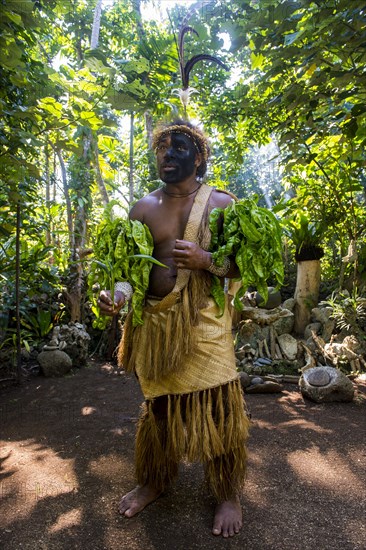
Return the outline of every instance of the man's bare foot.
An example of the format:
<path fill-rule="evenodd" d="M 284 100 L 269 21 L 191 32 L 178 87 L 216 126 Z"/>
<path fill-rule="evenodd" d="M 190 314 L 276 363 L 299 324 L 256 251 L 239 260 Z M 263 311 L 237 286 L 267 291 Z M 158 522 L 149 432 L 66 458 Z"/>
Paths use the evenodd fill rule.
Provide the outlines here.
<path fill-rule="evenodd" d="M 122 497 L 119 506 L 119 513 L 127 517 L 132 517 L 137 514 L 141 511 L 149 504 L 154 501 L 160 496 L 161 493 L 162 492 L 148 485 L 138 486 L 128 493 Z"/>
<path fill-rule="evenodd" d="M 221 535 L 226 538 L 233 536 L 238 533 L 242 527 L 242 511 L 239 499 L 235 497 L 231 500 L 225 501 L 217 505 L 215 512 L 212 534 L 217 535 Z"/>

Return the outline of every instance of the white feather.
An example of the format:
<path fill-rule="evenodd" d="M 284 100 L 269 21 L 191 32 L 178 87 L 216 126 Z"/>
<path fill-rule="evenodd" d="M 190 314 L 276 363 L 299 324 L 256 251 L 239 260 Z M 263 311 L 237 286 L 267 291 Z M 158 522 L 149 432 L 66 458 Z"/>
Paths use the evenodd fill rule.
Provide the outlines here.
<path fill-rule="evenodd" d="M 198 90 L 192 87 L 190 87 L 184 90 L 182 89 L 175 89 L 174 88 L 173 93 L 179 97 L 184 107 L 186 108 L 189 102 L 190 98 L 190 96 L 194 93 L 198 93 Z"/>

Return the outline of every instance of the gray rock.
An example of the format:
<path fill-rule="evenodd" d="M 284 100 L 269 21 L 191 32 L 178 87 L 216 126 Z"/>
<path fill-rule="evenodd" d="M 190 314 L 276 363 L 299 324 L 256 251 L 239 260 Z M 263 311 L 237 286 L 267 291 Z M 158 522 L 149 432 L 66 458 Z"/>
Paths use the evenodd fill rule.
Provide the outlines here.
<path fill-rule="evenodd" d="M 312 368 L 310 373 L 309 374 L 307 379 L 309 384 L 312 386 L 322 387 L 327 385 L 330 383 L 331 379 L 330 374 L 324 369 L 320 367 L 321 368 Z"/>
<path fill-rule="evenodd" d="M 260 377 L 256 376 L 251 379 L 251 385 L 263 384 L 264 382 L 264 380 Z"/>
<path fill-rule="evenodd" d="M 311 352 L 316 353 L 316 352 L 318 349 L 318 348 L 312 337 L 311 337 L 307 339 L 305 343 L 307 347 L 308 347 Z"/>
<path fill-rule="evenodd" d="M 322 338 L 325 342 L 329 342 L 334 331 L 336 324 L 334 319 L 330 319 L 330 320 L 323 324 L 323 328 L 321 336 Z"/>
<path fill-rule="evenodd" d="M 254 394 L 257 393 L 277 393 L 282 392 L 282 385 L 274 381 L 266 381 L 263 383 L 249 386 L 245 391 L 249 394 L 250 393 Z"/>
<path fill-rule="evenodd" d="M 22 348 L 21 351 L 21 357 L 22 361 L 23 361 L 27 362 L 31 360 L 31 352 L 24 348 Z"/>
<path fill-rule="evenodd" d="M 312 330 L 317 335 L 319 334 L 322 328 L 322 324 L 319 322 L 315 322 L 308 324 L 305 328 L 304 333 L 304 337 L 306 340 L 310 338 L 312 338 Z"/>
<path fill-rule="evenodd" d="M 321 336 L 324 341 L 328 342 L 332 335 L 335 328 L 335 320 L 330 318 L 334 312 L 332 307 L 319 307 L 311 309 L 312 319 L 316 322 L 321 323 L 322 327 Z"/>
<path fill-rule="evenodd" d="M 49 351 L 57 349 L 59 349 L 58 342 L 56 339 L 52 338 L 50 342 L 42 347 L 44 351 Z"/>
<path fill-rule="evenodd" d="M 58 377 L 62 376 L 66 374 L 71 370 L 72 366 L 72 361 L 68 354 L 62 351 L 55 349 L 57 350 L 53 350 L 43 351 L 37 355 L 37 359 L 41 367 L 43 374 L 47 377 Z"/>
<path fill-rule="evenodd" d="M 268 358 L 259 358 L 255 360 L 254 365 L 257 366 L 263 366 L 270 365 L 272 364 L 272 360 Z"/>
<path fill-rule="evenodd" d="M 282 352 L 287 359 L 289 360 L 293 360 L 296 358 L 297 354 L 297 341 L 294 337 L 289 334 L 283 334 L 278 336 L 278 342 Z"/>
<path fill-rule="evenodd" d="M 251 362 L 247 362 L 242 368 L 243 372 L 245 372 L 251 375 L 253 375 L 253 368 L 254 368 L 252 363 Z"/>
<path fill-rule="evenodd" d="M 354 394 L 354 388 L 352 382 L 339 370 L 333 367 L 325 366 L 321 367 L 315 367 L 305 371 L 300 378 L 299 384 L 302 394 L 309 399 L 318 403 L 327 402 L 348 402 L 353 400 Z M 312 385 L 311 381 L 314 380 L 314 371 L 324 371 L 329 377 L 329 383 L 323 386 Z M 320 376 L 320 374 L 316 374 L 316 376 Z"/>
<path fill-rule="evenodd" d="M 294 298 L 289 298 L 283 302 L 282 307 L 289 310 L 293 312 L 295 307 L 296 301 Z"/>
<path fill-rule="evenodd" d="M 329 307 L 314 307 L 311 311 L 311 316 L 314 321 L 319 323 L 322 325 L 322 329 L 319 333 L 319 335 L 321 331 L 321 336 L 325 342 L 329 342 L 334 330 L 335 326 L 335 320 L 330 318 L 333 313 L 333 308 Z"/>
<path fill-rule="evenodd" d="M 250 376 L 245 372 L 241 372 L 239 376 L 242 387 L 245 388 L 249 386 L 250 386 L 251 382 Z"/>
<path fill-rule="evenodd" d="M 271 309 L 276 308 L 281 305 L 282 299 L 280 291 L 276 290 L 272 287 L 268 287 L 268 299 L 264 304 L 262 295 L 258 292 L 254 292 L 254 298 L 257 306 L 261 308 L 267 309 Z"/>
<path fill-rule="evenodd" d="M 236 350 L 235 356 L 236 354 L 236 358 L 240 361 L 243 360 L 246 356 L 246 351 L 242 349 L 237 351 Z"/>
<path fill-rule="evenodd" d="M 294 317 L 293 315 L 291 316 L 287 316 L 281 317 L 273 323 L 273 326 L 277 334 L 280 335 L 287 333 L 291 333 L 293 331 L 294 323 Z M 289 308 L 283 308 L 289 310 L 287 311 L 291 311 L 291 309 Z"/>
<path fill-rule="evenodd" d="M 322 308 L 316 307 L 318 308 L 313 308 L 311 313 L 314 320 L 322 324 L 325 324 L 330 318 L 333 312 L 333 308 L 331 307 L 326 307 Z"/>
<path fill-rule="evenodd" d="M 241 343 L 247 346 L 245 348 L 247 352 L 251 348 L 257 349 L 257 341 L 265 339 L 269 342 L 269 333 L 270 331 L 269 326 L 261 326 L 248 319 L 241 324 L 239 332 L 238 337 Z"/>
<path fill-rule="evenodd" d="M 57 326 L 54 328 L 52 337 L 58 340 L 60 349 L 62 348 L 71 358 L 74 366 L 79 367 L 84 366 L 87 362 L 89 354 L 89 348 L 90 336 L 86 331 L 84 325 L 77 323 L 70 323 L 67 325 Z"/>

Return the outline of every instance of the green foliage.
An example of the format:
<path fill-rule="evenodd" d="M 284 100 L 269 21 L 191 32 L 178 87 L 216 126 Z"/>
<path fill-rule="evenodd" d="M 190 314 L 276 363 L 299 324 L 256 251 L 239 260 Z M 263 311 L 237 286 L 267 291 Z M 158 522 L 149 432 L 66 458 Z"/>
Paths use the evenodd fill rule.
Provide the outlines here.
<path fill-rule="evenodd" d="M 217 97 L 213 96 L 205 110 L 207 121 L 218 128 L 230 170 L 236 170 L 245 156 L 245 151 L 252 143 L 263 144 L 273 135 L 280 146 L 286 177 L 284 182 L 297 197 L 297 208 L 312 213 L 312 222 L 323 225 L 325 247 L 328 242 L 336 246 L 338 259 L 351 239 L 363 241 L 365 233 L 365 139 L 366 113 L 363 82 L 366 57 L 364 45 L 366 38 L 366 16 L 363 2 L 356 0 L 350 3 L 345 0 L 320 2 L 263 0 L 250 1 L 234 0 L 224 11 L 227 29 L 230 35 L 237 74 L 236 82 Z M 211 11 L 219 26 L 223 19 L 217 1 Z M 234 192 L 240 192 L 240 187 L 234 187 Z"/>
<path fill-rule="evenodd" d="M 62 315 L 58 301 L 58 295 L 60 288 L 60 274 L 57 268 L 49 265 L 48 259 L 51 249 L 38 244 L 31 246 L 23 239 L 21 248 L 20 263 L 20 304 L 21 340 L 24 345 L 37 345 L 51 331 L 55 319 L 60 319 Z M 1 245 L 1 254 L 2 275 L 0 279 L 0 320 L 1 346 L 11 345 L 15 347 L 15 329 L 16 325 L 15 312 L 15 261 L 14 238 L 11 238 Z"/>
<path fill-rule="evenodd" d="M 335 293 L 337 292 L 332 293 L 331 297 L 321 303 L 321 305 L 332 307 L 332 318 L 336 320 L 336 325 L 340 330 L 344 329 L 358 335 L 362 333 L 365 339 L 366 317 L 366 298 L 365 294 L 359 293 L 358 289 L 354 288 L 351 294 L 346 291 Z"/>
<path fill-rule="evenodd" d="M 280 225 L 272 212 L 264 208 L 258 207 L 255 200 L 242 199 L 223 209 L 215 208 L 210 215 L 209 224 L 212 235 L 210 248 L 214 263 L 221 267 L 225 256 L 233 256 L 240 272 L 240 280 L 242 284 L 234 299 L 234 305 L 239 311 L 243 307 L 240 300 L 250 285 L 254 286 L 262 296 L 266 303 L 268 296 L 267 280 L 273 275 L 279 286 L 283 284 L 284 272 L 282 257 L 282 246 Z M 222 289 L 216 276 L 214 282 L 212 293 L 222 312 L 223 305 Z M 219 233 L 219 220 L 223 216 L 223 232 Z"/>
<path fill-rule="evenodd" d="M 313 221 L 312 222 L 308 213 L 301 211 L 296 211 L 292 213 L 291 217 L 284 217 L 282 223 L 285 233 L 291 240 L 296 248 L 295 257 L 298 260 L 303 259 L 307 260 L 314 259 L 319 259 L 325 254 L 320 246 L 323 240 L 324 230 L 324 225 Z"/>
<path fill-rule="evenodd" d="M 53 327 L 52 316 L 51 311 L 47 310 L 47 311 L 37 308 L 37 314 L 32 314 L 28 312 L 25 312 L 21 324 L 30 331 L 34 333 L 40 339 L 44 338 L 51 331 Z"/>
<path fill-rule="evenodd" d="M 363 96 L 363 68 L 366 58 L 364 47 L 366 20 L 363 2 L 356 0 L 351 3 L 341 0 L 336 3 L 327 0 L 321 3 L 284 1 L 261 1 L 250 3 L 252 8 L 245 17 L 238 20 L 238 26 L 246 38 L 251 53 L 252 67 L 254 79 L 242 104 L 250 107 L 253 99 L 257 107 L 257 114 L 266 124 L 267 128 L 276 132 L 282 144 L 286 146 L 298 160 L 303 155 L 299 146 L 311 137 L 314 143 L 320 144 L 325 136 L 338 136 L 345 143 L 352 141 L 362 156 L 366 136 L 363 131 L 366 113 Z M 244 2 L 233 2 L 239 6 Z"/>
<path fill-rule="evenodd" d="M 129 164 L 129 139 L 121 129 L 121 116 L 135 112 L 134 165 L 135 199 L 158 185 L 145 117 L 153 121 L 178 115 L 181 107 L 172 90 L 180 87 L 176 44 L 173 36 L 187 12 L 183 2 L 170 11 L 170 21 L 145 21 L 140 18 L 139 3 L 119 0 L 104 3 L 98 47 L 89 49 L 95 2 L 50 0 L 46 2 L 8 0 L 2 4 L 0 26 L 0 279 L 2 327 L 14 327 L 15 217 L 17 206 L 21 204 L 21 310 L 23 321 L 31 325 L 34 339 L 46 329 L 35 328 L 26 318 L 47 310 L 37 300 L 40 293 L 45 294 L 48 309 L 55 303 L 62 274 L 81 265 L 77 259 L 94 239 L 102 213 L 100 180 L 104 184 L 107 196 L 118 197 L 126 205 Z M 210 182 L 229 189 L 242 198 L 260 194 L 260 205 L 271 207 L 277 202 L 284 184 L 286 208 L 282 217 L 300 251 L 319 237 L 325 250 L 322 272 L 336 280 L 350 242 L 354 242 L 357 260 L 344 266 L 346 275 L 357 281 L 366 269 L 365 181 L 366 111 L 364 93 L 366 28 L 364 2 L 343 0 L 319 2 L 280 0 L 215 0 L 200 6 L 188 21 L 199 34 L 185 41 L 187 60 L 199 54 L 216 55 L 231 67 L 231 76 L 209 64 L 196 65 L 191 74 L 191 85 L 199 90 L 188 107 L 188 116 L 201 120 L 212 139 L 213 160 L 210 171 Z M 279 143 L 281 152 L 265 158 L 260 147 L 272 139 Z M 275 156 L 284 166 L 284 177 L 272 160 Z M 65 180 L 61 182 L 60 163 L 65 164 Z M 221 32 L 230 46 L 226 50 Z"/>
<path fill-rule="evenodd" d="M 92 291 L 96 284 L 101 289 L 107 289 L 111 290 L 113 301 L 114 284 L 118 281 L 127 281 L 132 285 L 134 292 L 132 297 L 133 317 L 134 326 L 142 324 L 142 310 L 147 289 L 149 285 L 149 277 L 152 263 L 165 267 L 151 256 L 154 247 L 152 237 L 147 226 L 136 220 L 130 220 L 119 218 L 115 220 L 105 219 L 98 228 L 94 250 L 94 256 L 89 277 L 89 286 L 91 290 L 92 302 L 92 310 L 96 317 L 94 324 L 95 328 L 104 329 L 108 323 L 108 318 L 101 315 L 97 303 L 96 293 Z"/>

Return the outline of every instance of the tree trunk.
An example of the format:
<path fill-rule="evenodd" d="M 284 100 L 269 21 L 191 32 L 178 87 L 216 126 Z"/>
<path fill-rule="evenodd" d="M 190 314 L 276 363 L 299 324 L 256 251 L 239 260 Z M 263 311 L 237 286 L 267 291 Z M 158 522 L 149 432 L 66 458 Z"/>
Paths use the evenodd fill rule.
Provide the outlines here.
<path fill-rule="evenodd" d="M 105 206 L 109 203 L 109 199 L 102 175 L 99 162 L 99 153 L 98 146 L 97 135 L 92 136 L 93 158 L 93 163 L 95 170 L 96 178 L 98 186 L 99 191 L 102 199 L 103 205 Z"/>
<path fill-rule="evenodd" d="M 21 209 L 20 200 L 18 200 L 16 208 L 16 254 L 15 258 L 16 262 L 15 269 L 15 298 L 16 320 L 16 362 L 17 380 L 20 384 L 22 380 L 21 363 L 21 334 L 20 311 L 20 243 L 21 221 Z"/>
<path fill-rule="evenodd" d="M 99 40 L 100 24 L 102 8 L 102 0 L 98 0 L 95 9 L 94 14 L 93 25 L 90 43 L 90 49 L 94 49 L 97 48 Z"/>
<path fill-rule="evenodd" d="M 50 246 L 51 242 L 51 227 L 50 204 L 50 166 L 49 147 L 48 142 L 46 142 L 45 149 L 45 181 L 46 187 L 45 191 L 46 197 L 47 222 L 46 237 L 46 246 Z"/>
<path fill-rule="evenodd" d="M 155 153 L 152 148 L 153 138 L 153 118 L 150 112 L 146 111 L 144 114 L 148 149 L 147 154 L 149 173 L 149 180 L 154 181 L 158 179 L 158 175 L 157 171 Z"/>
<path fill-rule="evenodd" d="M 73 323 L 82 321 L 82 303 L 84 283 L 84 271 L 81 256 L 87 240 L 87 223 L 90 205 L 91 179 L 90 175 L 91 163 L 93 156 L 93 137 L 90 129 L 83 128 L 82 143 L 83 153 L 81 158 L 77 159 L 75 155 L 69 160 L 69 172 L 76 194 L 74 205 L 75 217 L 74 221 L 73 242 L 70 247 L 71 255 L 67 285 L 67 292 L 66 296 L 70 307 L 70 318 Z M 102 0 L 97 0 L 94 15 L 93 26 L 90 41 L 90 48 L 93 49 L 98 46 L 102 5 Z M 96 164 L 98 160 L 96 157 Z"/>
<path fill-rule="evenodd" d="M 66 205 L 67 217 L 67 221 L 69 236 L 69 244 L 70 250 L 74 250 L 74 235 L 72 214 L 72 210 L 71 203 L 67 181 L 66 167 L 61 154 L 60 150 L 56 151 L 60 164 L 62 181 L 65 199 Z"/>
<path fill-rule="evenodd" d="M 301 261 L 297 263 L 297 276 L 295 293 L 294 297 L 296 301 L 294 313 L 294 329 L 295 333 L 302 336 L 307 325 L 310 323 L 311 311 L 317 305 L 319 296 L 320 279 L 321 271 L 320 260 L 310 260 L 308 261 Z"/>
<path fill-rule="evenodd" d="M 140 41 L 142 41 L 146 39 L 146 35 L 144 27 L 142 23 L 141 8 L 141 0 L 132 0 L 132 6 L 135 12 L 137 28 L 137 33 Z"/>
<path fill-rule="evenodd" d="M 83 169 L 79 171 L 78 189 L 76 193 L 74 231 L 74 246 L 72 250 L 68 281 L 68 298 L 70 306 L 70 316 L 73 323 L 82 321 L 82 304 L 84 281 L 84 268 L 81 259 L 87 240 L 87 223 L 89 211 L 88 199 L 90 195 L 91 182 L 90 171 L 91 167 L 89 157 L 91 149 L 92 136 L 90 131 L 83 135 L 83 153 L 82 158 L 78 161 Z"/>

